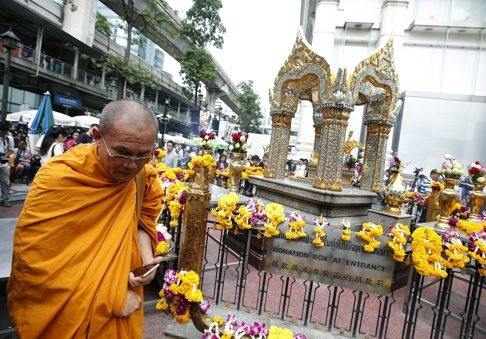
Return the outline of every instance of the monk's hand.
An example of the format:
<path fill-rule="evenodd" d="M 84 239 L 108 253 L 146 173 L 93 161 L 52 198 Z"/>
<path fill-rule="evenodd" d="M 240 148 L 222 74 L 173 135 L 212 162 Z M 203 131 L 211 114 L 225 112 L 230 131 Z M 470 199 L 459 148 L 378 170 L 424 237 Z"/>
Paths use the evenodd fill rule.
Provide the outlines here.
<path fill-rule="evenodd" d="M 149 260 L 147 261 L 144 266 L 149 267 L 152 265 L 156 265 L 155 269 L 151 270 L 149 269 L 147 273 L 137 276 L 135 276 L 134 272 L 130 272 L 129 275 L 129 284 L 133 287 L 146 285 L 150 283 L 154 278 L 157 272 L 157 268 L 160 263 L 163 259 L 160 257 L 156 257 Z"/>
<path fill-rule="evenodd" d="M 119 317 L 126 317 L 130 316 L 133 312 L 139 309 L 142 305 L 142 300 L 140 296 L 135 292 L 129 289 L 127 292 L 125 303 L 122 310 L 119 314 L 116 315 Z"/>

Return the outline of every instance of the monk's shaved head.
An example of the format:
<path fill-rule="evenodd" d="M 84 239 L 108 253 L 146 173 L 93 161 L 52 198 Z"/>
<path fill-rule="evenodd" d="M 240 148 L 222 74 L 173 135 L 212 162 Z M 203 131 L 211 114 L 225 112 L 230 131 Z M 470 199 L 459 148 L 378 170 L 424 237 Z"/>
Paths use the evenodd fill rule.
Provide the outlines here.
<path fill-rule="evenodd" d="M 154 133 L 157 133 L 158 129 L 158 123 L 157 119 L 150 109 L 143 105 L 137 102 L 128 100 L 117 100 L 106 105 L 103 110 L 100 118 L 99 129 L 103 134 L 108 135 L 118 130 L 117 126 L 129 126 L 142 132 L 153 127 Z"/>

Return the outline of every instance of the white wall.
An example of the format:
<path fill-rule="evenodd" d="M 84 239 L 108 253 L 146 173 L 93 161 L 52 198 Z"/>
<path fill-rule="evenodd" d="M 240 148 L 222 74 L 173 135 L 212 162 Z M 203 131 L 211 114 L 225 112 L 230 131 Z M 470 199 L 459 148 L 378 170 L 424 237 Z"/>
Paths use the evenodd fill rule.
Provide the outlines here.
<path fill-rule="evenodd" d="M 438 168 L 442 163 L 444 154 L 451 154 L 466 167 L 470 162 L 478 160 L 482 162 L 486 162 L 486 154 L 483 140 L 486 133 L 486 98 L 476 98 L 466 96 L 438 95 L 413 92 L 405 96 L 404 113 L 398 153 L 403 162 L 411 162 L 404 171 L 411 174 L 415 167 L 423 167 L 427 176 L 431 169 Z M 482 102 L 474 102 L 475 98 L 484 101 Z"/>

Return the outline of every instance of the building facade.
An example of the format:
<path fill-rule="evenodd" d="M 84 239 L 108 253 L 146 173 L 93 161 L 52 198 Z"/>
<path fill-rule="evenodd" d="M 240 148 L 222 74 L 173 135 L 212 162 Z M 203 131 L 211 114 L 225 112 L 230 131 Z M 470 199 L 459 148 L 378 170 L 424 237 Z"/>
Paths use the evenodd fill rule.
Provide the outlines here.
<path fill-rule="evenodd" d="M 302 0 L 301 21 L 307 39 L 317 53 L 325 57 L 335 74 L 339 67 L 344 68 L 351 74 L 358 63 L 383 45 L 389 37 L 393 38 L 395 57 L 403 103 L 401 112 L 389 137 L 389 150 L 399 155 L 408 165 L 405 171 L 410 173 L 417 167 L 423 168 L 426 174 L 432 169 L 440 166 L 446 153 L 452 154 L 464 165 L 476 160 L 486 161 L 480 138 L 486 131 L 486 2 L 479 0 L 372 0 L 365 1 L 353 0 Z M 312 150 L 313 136 L 305 133 L 312 124 L 312 108 L 309 103 L 302 102 L 300 111 L 296 115 L 292 126 L 297 135 L 295 139 L 296 151 L 301 155 Z M 365 106 L 357 106 L 351 115 L 348 130 L 354 130 L 354 137 L 364 143 L 365 129 L 362 123 Z"/>

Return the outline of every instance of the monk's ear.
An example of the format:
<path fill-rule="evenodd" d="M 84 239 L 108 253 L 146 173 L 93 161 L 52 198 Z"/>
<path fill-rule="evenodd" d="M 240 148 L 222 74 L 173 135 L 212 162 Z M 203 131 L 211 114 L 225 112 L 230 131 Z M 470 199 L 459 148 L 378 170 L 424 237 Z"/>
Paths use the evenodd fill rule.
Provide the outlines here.
<path fill-rule="evenodd" d="M 102 135 L 99 129 L 99 127 L 94 127 L 92 132 L 93 134 L 93 138 L 96 140 L 100 140 Z"/>

